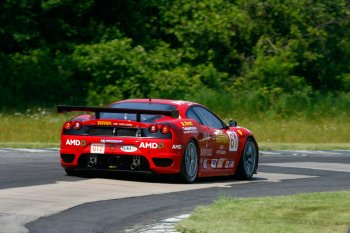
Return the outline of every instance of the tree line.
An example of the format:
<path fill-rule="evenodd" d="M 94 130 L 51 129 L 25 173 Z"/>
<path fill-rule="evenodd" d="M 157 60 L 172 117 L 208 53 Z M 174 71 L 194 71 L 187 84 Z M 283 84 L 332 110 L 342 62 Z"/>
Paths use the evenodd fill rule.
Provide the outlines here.
<path fill-rule="evenodd" d="M 241 106 L 249 97 L 255 108 L 262 110 L 276 106 L 281 98 L 291 105 L 295 102 L 306 103 L 315 96 L 339 96 L 350 91 L 350 3 L 345 0 L 196 0 L 2 0 L 0 5 L 0 105 L 3 109 L 36 106 L 51 106 L 60 103 L 101 105 L 124 98 L 165 98 L 199 100 L 210 98 L 240 99 Z"/>

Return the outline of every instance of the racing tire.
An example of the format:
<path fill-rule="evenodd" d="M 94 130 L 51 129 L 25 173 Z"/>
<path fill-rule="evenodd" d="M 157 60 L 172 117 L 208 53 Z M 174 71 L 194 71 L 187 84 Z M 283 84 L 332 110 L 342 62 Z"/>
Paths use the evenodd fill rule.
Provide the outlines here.
<path fill-rule="evenodd" d="M 255 174 L 256 172 L 258 161 L 258 154 L 256 145 L 253 139 L 249 137 L 246 141 L 241 157 L 235 176 L 235 178 L 246 180 L 251 180 L 253 176 L 254 172 Z"/>
<path fill-rule="evenodd" d="M 193 183 L 197 177 L 198 171 L 198 150 L 196 144 L 192 139 L 187 145 L 182 158 L 180 176 L 184 182 L 189 183 Z"/>

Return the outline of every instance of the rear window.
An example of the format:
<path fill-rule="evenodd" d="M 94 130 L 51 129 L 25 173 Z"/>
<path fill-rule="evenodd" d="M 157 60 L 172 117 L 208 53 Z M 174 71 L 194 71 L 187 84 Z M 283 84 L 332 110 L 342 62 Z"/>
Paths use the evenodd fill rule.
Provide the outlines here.
<path fill-rule="evenodd" d="M 163 104 L 148 102 L 143 103 L 139 102 L 123 102 L 121 103 L 117 103 L 109 106 L 109 107 L 114 108 L 132 109 L 151 110 L 176 110 L 176 107 L 172 105 L 167 104 Z M 100 119 L 112 119 L 127 120 L 131 120 L 136 121 L 136 114 L 132 113 L 111 113 L 101 112 L 100 115 Z M 161 118 L 162 116 L 163 115 L 149 114 L 141 114 L 141 122 L 153 122 L 157 119 Z"/>

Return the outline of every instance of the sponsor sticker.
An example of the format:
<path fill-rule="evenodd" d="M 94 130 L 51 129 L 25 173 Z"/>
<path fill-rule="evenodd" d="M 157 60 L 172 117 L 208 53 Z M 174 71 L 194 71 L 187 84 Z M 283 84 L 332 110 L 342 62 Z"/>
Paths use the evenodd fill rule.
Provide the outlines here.
<path fill-rule="evenodd" d="M 133 146 L 122 146 L 120 149 L 124 152 L 133 152 L 137 151 L 137 147 Z"/>
<path fill-rule="evenodd" d="M 234 162 L 235 161 L 231 160 L 229 162 L 229 168 L 233 168 L 234 166 Z"/>
<path fill-rule="evenodd" d="M 110 121 L 97 121 L 97 125 L 102 126 L 111 126 L 112 124 L 112 122 Z"/>
<path fill-rule="evenodd" d="M 164 147 L 164 143 L 147 142 L 146 142 L 141 142 L 139 148 L 152 149 L 163 149 Z"/>
<path fill-rule="evenodd" d="M 211 139 L 211 135 L 208 133 L 203 133 L 203 140 L 202 138 L 203 142 L 205 140 L 210 140 Z"/>
<path fill-rule="evenodd" d="M 233 168 L 234 166 L 234 161 L 232 160 L 228 160 L 230 161 L 226 161 L 224 167 L 227 168 Z"/>
<path fill-rule="evenodd" d="M 188 133 L 197 133 L 198 132 L 196 127 L 190 126 L 186 126 L 188 127 L 183 127 L 183 130 L 185 134 Z"/>
<path fill-rule="evenodd" d="M 208 169 L 208 160 L 205 159 L 203 162 L 203 168 Z"/>
<path fill-rule="evenodd" d="M 78 146 L 86 146 L 86 141 L 84 140 L 71 139 L 67 139 L 66 141 L 66 145 L 70 145 L 71 147 L 71 145 Z"/>
<path fill-rule="evenodd" d="M 229 137 L 229 151 L 237 151 L 238 149 L 238 138 L 237 134 L 233 131 L 227 131 L 227 133 Z"/>
<path fill-rule="evenodd" d="M 181 150 L 182 149 L 182 145 L 180 144 L 176 145 L 175 143 L 173 146 L 172 144 L 172 149 L 175 150 Z"/>
<path fill-rule="evenodd" d="M 193 122 L 191 121 L 185 121 L 181 122 L 181 125 L 184 127 L 189 126 L 193 126 Z"/>
<path fill-rule="evenodd" d="M 241 136 L 243 134 L 241 130 L 237 130 L 237 131 Z"/>
<path fill-rule="evenodd" d="M 224 161 L 225 159 L 224 158 L 220 158 L 217 165 L 217 168 L 223 168 Z"/>
<path fill-rule="evenodd" d="M 217 166 L 217 159 L 213 159 L 211 162 L 211 166 L 212 168 L 216 168 Z"/>
<path fill-rule="evenodd" d="M 112 143 L 119 144 L 125 142 L 122 140 L 115 140 L 105 139 L 101 139 L 101 143 Z"/>
<path fill-rule="evenodd" d="M 113 122 L 112 125 L 115 126 L 119 126 L 130 127 L 134 125 L 131 123 L 123 123 Z"/>
<path fill-rule="evenodd" d="M 223 155 L 225 155 L 226 154 L 226 150 L 216 150 L 216 154 Z"/>
<path fill-rule="evenodd" d="M 105 144 L 101 143 L 92 143 L 90 149 L 90 153 L 99 154 L 104 154 L 105 150 Z"/>
<path fill-rule="evenodd" d="M 218 143 L 222 143 L 227 144 L 229 142 L 229 138 L 228 138 L 227 134 L 217 134 L 215 138 L 215 141 Z"/>
<path fill-rule="evenodd" d="M 212 156 L 212 149 L 205 148 L 201 148 L 200 152 L 201 156 Z"/>

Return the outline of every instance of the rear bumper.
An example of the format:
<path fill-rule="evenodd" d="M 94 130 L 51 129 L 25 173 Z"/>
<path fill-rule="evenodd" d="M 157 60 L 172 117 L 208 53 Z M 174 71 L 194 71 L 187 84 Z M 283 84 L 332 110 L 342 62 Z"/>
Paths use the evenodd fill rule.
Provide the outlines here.
<path fill-rule="evenodd" d="M 62 136 L 60 153 L 61 155 L 61 164 L 64 168 L 84 170 L 109 170 L 113 171 L 117 170 L 124 171 L 150 171 L 159 174 L 172 174 L 179 173 L 181 169 L 181 161 L 183 153 L 183 145 L 179 143 L 174 143 L 172 139 L 136 138 L 104 138 L 96 137 L 76 136 L 73 138 L 70 136 Z M 98 153 L 91 148 L 95 144 L 103 145 L 103 152 L 99 151 Z"/>

